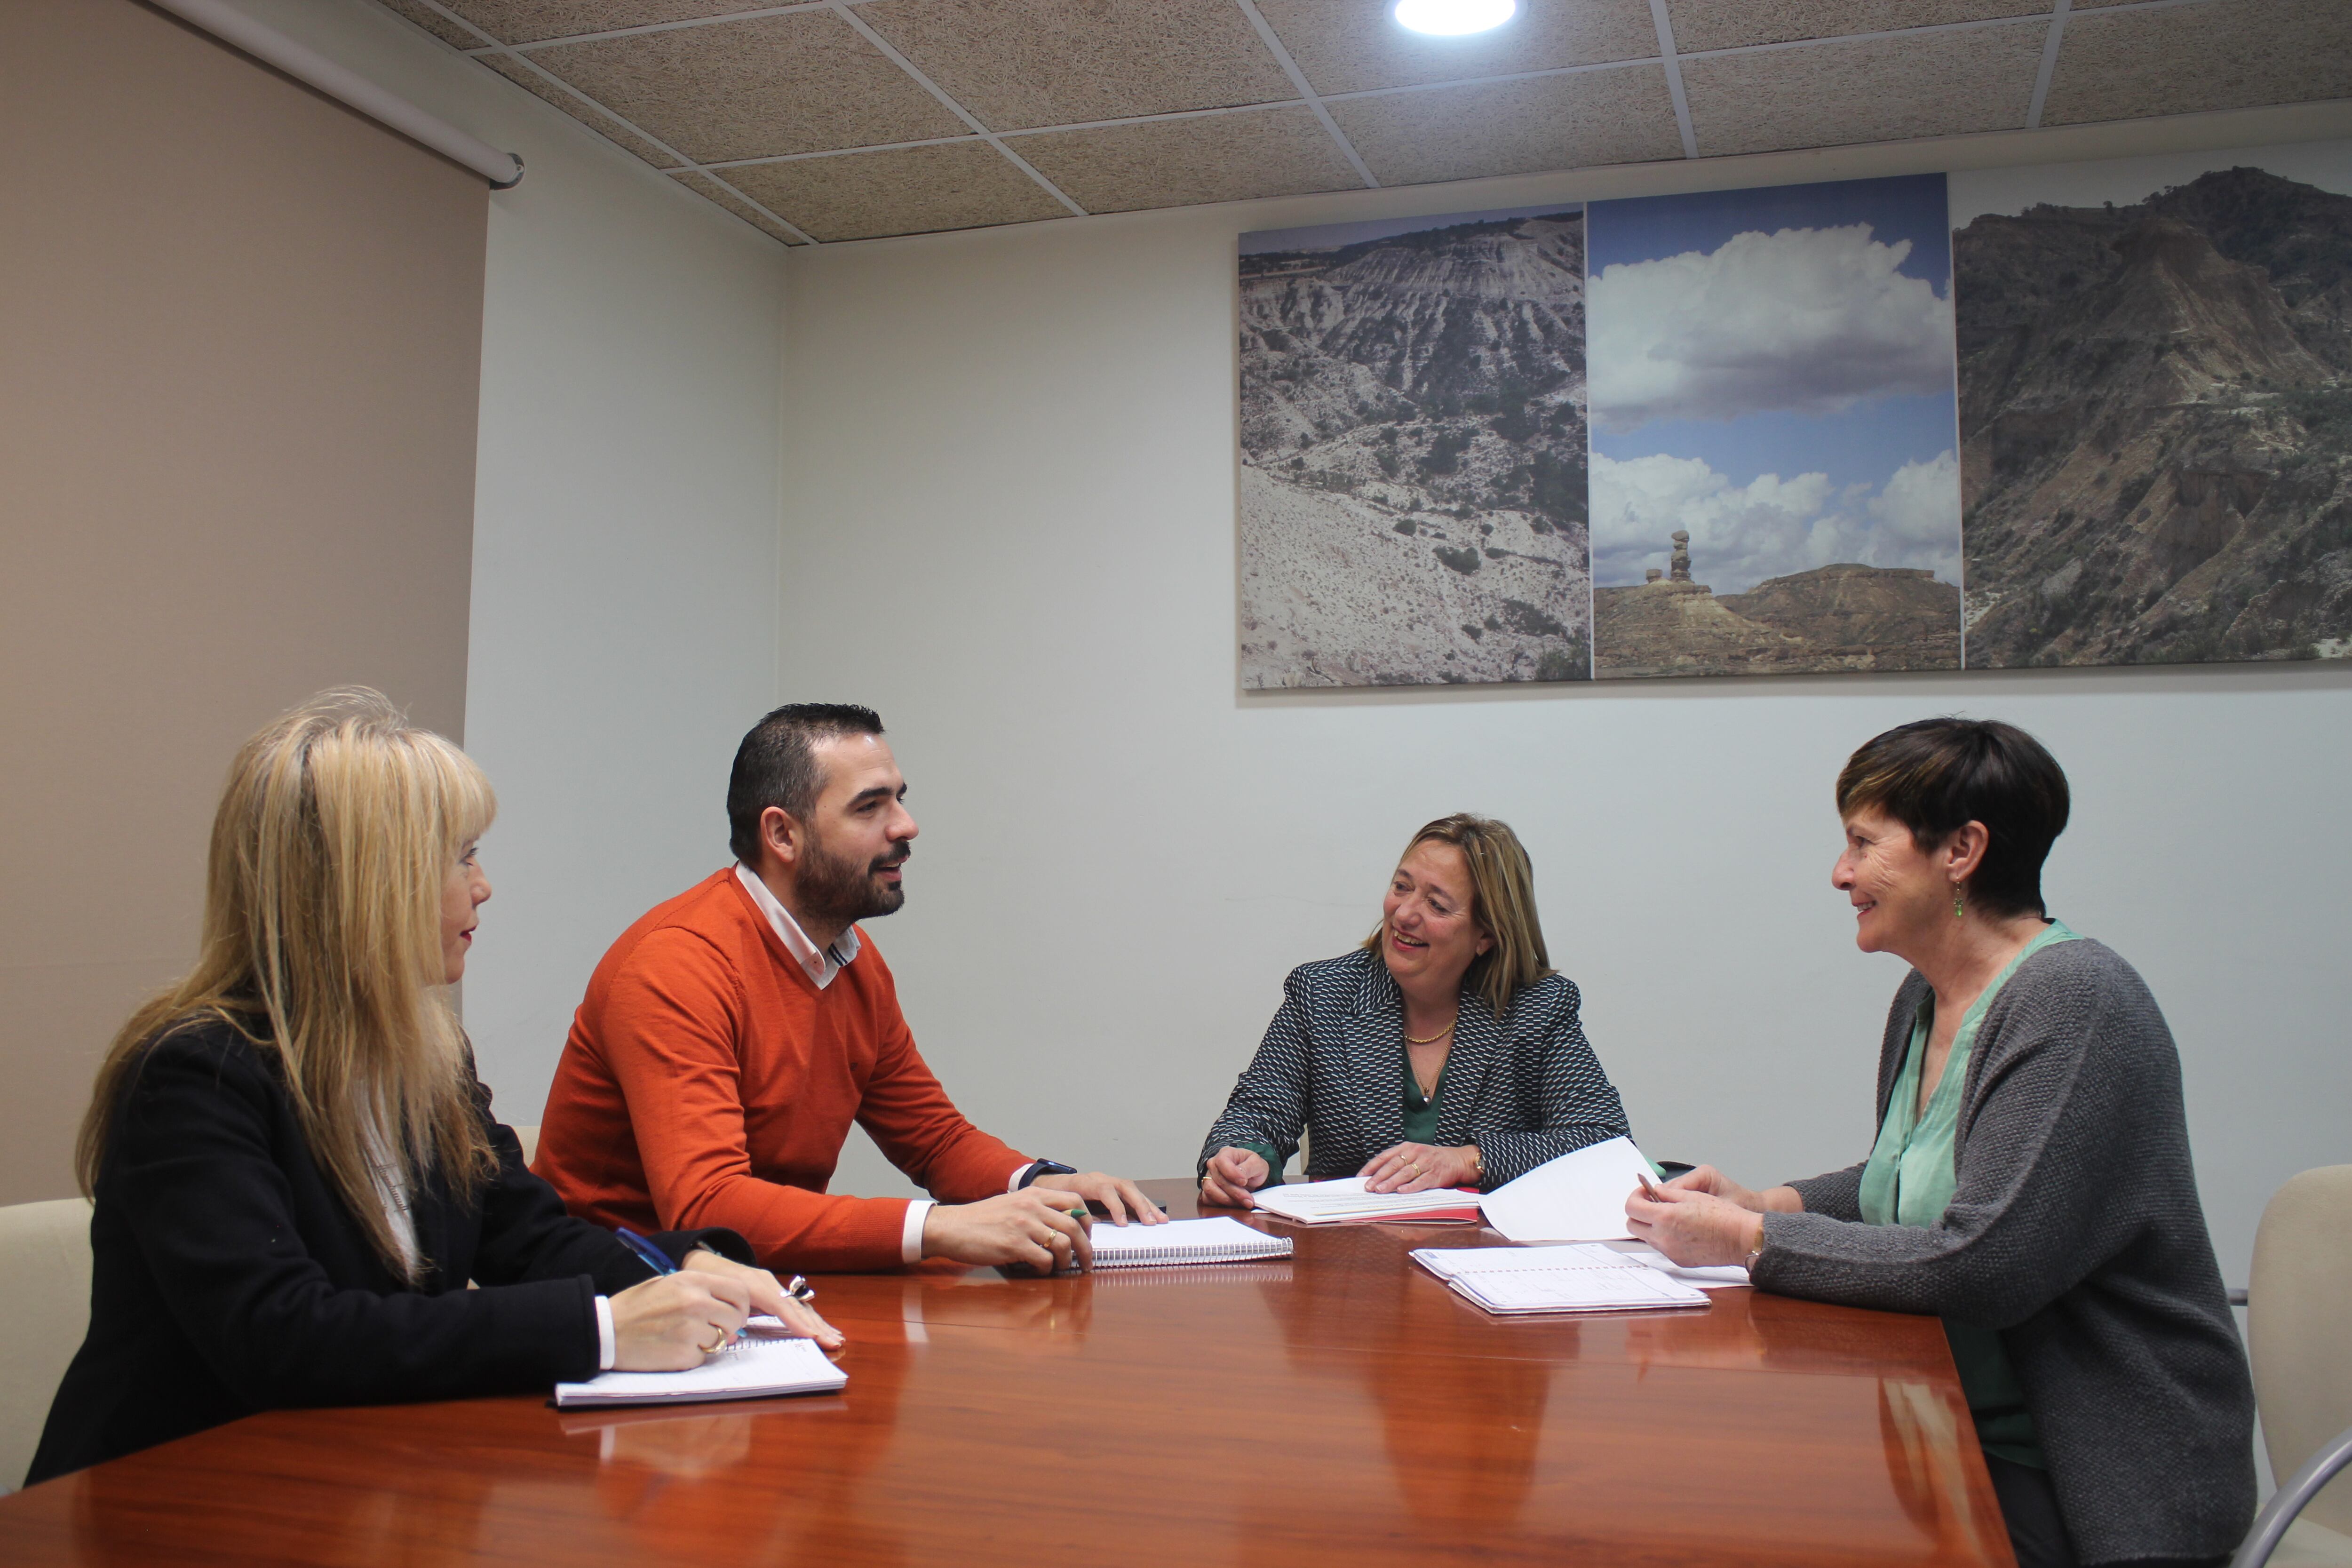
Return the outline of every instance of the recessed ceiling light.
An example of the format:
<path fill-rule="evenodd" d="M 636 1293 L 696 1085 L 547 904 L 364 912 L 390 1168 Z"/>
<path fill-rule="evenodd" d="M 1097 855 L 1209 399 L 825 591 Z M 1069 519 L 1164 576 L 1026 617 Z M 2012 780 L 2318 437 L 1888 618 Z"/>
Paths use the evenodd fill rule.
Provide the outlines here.
<path fill-rule="evenodd" d="M 1485 32 L 1509 20 L 1517 10 L 1517 0 L 1399 0 L 1392 12 L 1398 23 L 1408 29 L 1429 35 L 1455 36 Z"/>

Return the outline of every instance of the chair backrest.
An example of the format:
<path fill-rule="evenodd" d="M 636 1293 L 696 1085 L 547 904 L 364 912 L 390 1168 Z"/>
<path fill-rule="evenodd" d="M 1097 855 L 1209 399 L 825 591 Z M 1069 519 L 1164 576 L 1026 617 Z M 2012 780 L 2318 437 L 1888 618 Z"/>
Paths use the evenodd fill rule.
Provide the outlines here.
<path fill-rule="evenodd" d="M 2343 1326 L 2352 1310 L 2352 1164 L 2306 1170 L 2282 1186 L 2265 1208 L 2255 1242 L 2248 1300 L 2248 1337 L 2264 1439 L 2273 1474 L 2284 1482 L 2328 1441 L 2352 1426 L 2352 1358 Z M 2332 1483 L 2306 1506 L 2304 1517 L 2338 1531 L 2352 1533 L 2352 1473 Z"/>
<path fill-rule="evenodd" d="M 90 1203 L 76 1198 L 0 1207 L 0 1491 L 21 1486 L 63 1373 L 88 1332 L 91 1279 Z"/>
<path fill-rule="evenodd" d="M 523 1160 L 527 1166 L 534 1160 L 541 1130 L 539 1124 L 509 1124 L 510 1129 L 516 1135 L 520 1144 Z"/>

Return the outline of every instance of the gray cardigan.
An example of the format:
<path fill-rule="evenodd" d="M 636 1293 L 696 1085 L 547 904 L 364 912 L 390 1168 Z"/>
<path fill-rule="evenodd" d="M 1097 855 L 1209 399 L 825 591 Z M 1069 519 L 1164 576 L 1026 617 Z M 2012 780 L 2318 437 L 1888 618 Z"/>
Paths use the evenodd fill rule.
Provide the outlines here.
<path fill-rule="evenodd" d="M 1373 1156 L 1402 1142 L 1403 997 L 1378 952 L 1360 949 L 1339 957 L 1301 965 L 1286 978 L 1284 1001 L 1200 1152 L 1196 1175 L 1223 1146 L 1258 1142 L 1278 1150 L 1285 1164 L 1311 1124 L 1310 1179 L 1352 1176 Z M 1500 1020 L 1475 993 L 1464 992 L 1447 1063 L 1434 1142 L 1442 1146 L 1478 1145 L 1488 1190 L 1565 1153 L 1630 1131 L 1621 1100 L 1581 1032 L 1578 988 L 1557 973 L 1521 988 Z"/>
<path fill-rule="evenodd" d="M 2032 1410 L 2062 1512 L 2082 1563 L 2226 1557 L 2246 1532 L 2255 1508 L 2252 1384 L 2199 1201 L 2187 1137 L 2179 1056 L 2158 1005 L 2135 970 L 2102 943 L 2084 939 L 2049 946 L 2020 965 L 1986 1011 L 1969 1062 L 1956 1139 L 1957 1192 L 1934 1228 L 1862 1224 L 1858 1205 L 1862 1164 L 1796 1184 L 1806 1212 L 1767 1215 L 1756 1284 L 1786 1294 L 1872 1308 L 1937 1314 L 1997 1330 Z M 1916 971 L 1901 985 L 1888 1016 L 1878 1072 L 1877 1122 L 1882 1122 L 1927 984 Z"/>

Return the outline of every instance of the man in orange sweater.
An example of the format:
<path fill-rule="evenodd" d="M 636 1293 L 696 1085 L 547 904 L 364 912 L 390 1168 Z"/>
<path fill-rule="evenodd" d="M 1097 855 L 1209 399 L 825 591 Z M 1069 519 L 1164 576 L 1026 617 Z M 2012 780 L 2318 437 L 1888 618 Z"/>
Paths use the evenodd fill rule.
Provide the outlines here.
<path fill-rule="evenodd" d="M 769 713 L 739 747 L 727 798 L 736 864 L 644 915 L 607 951 L 576 1013 L 550 1096 L 534 1167 L 577 1216 L 646 1230 L 727 1226 L 748 1238 L 763 1265 L 808 1270 L 872 1271 L 940 1256 L 970 1263 L 1057 1268 L 1091 1258 L 1085 1227 L 1068 1213 L 1092 1199 L 1119 1223 L 1166 1218 L 1129 1182 L 1023 1155 L 963 1119 L 919 1056 L 900 1010 L 889 968 L 854 922 L 893 912 L 904 902 L 903 870 L 919 827 L 903 805 L 906 785 L 873 711 L 847 705 L 793 704 Z M 939 1201 L 856 1198 L 825 1192 L 852 1121 L 866 1128 L 887 1156 Z"/>

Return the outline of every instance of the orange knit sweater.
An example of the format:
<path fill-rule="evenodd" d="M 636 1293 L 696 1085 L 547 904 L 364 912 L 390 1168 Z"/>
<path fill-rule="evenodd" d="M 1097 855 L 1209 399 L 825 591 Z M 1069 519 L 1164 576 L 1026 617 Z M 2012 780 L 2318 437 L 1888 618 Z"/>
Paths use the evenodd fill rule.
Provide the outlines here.
<path fill-rule="evenodd" d="M 919 1053 L 900 1011 L 890 970 L 861 929 L 861 952 L 822 992 L 809 982 L 730 868 L 646 914 L 614 943 L 595 970 L 570 1032 L 551 1092 L 533 1169 L 554 1186 L 574 1215 L 644 1230 L 725 1226 L 745 1236 L 764 1265 L 779 1269 L 865 1271 L 899 1267 L 907 1201 L 825 1194 L 851 1121 L 863 1125 L 893 1163 L 944 1202 L 971 1201 L 999 1194 L 1028 1158 L 973 1126 L 959 1113 Z"/>

